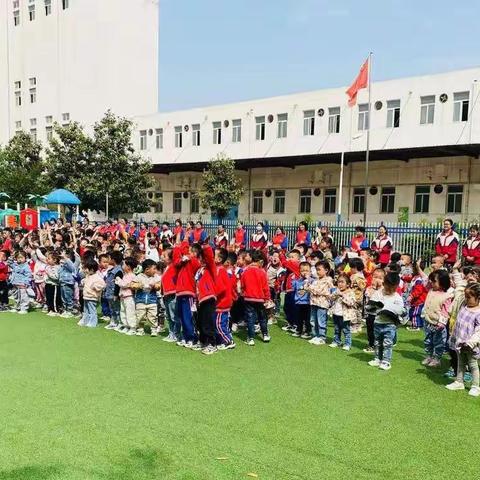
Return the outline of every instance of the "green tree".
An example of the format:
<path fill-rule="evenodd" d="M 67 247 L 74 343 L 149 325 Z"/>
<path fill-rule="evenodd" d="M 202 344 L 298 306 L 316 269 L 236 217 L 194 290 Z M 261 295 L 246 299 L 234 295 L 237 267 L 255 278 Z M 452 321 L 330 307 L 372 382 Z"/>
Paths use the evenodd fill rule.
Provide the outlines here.
<path fill-rule="evenodd" d="M 88 136 L 80 125 L 75 123 L 64 127 L 55 125 L 56 138 L 52 139 L 47 154 L 47 165 L 48 175 L 52 180 L 53 186 L 57 188 L 66 188 L 77 194 L 81 200 L 83 207 L 98 211 L 106 209 L 106 193 L 109 197 L 109 213 L 115 214 L 146 211 L 149 205 L 145 190 L 151 187 L 152 181 L 150 173 L 151 164 L 135 152 L 131 141 L 133 125 L 131 121 L 125 118 L 119 117 L 108 111 L 102 119 L 94 125 L 92 136 Z"/>
<path fill-rule="evenodd" d="M 0 191 L 7 193 L 9 196 L 9 204 L 29 202 L 28 194 L 42 195 L 48 192 L 48 185 L 47 178 L 44 174 L 45 164 L 41 157 L 42 147 L 41 143 L 35 140 L 28 134 L 24 132 L 18 132 L 12 137 L 7 145 L 0 149 Z"/>
<path fill-rule="evenodd" d="M 212 213 L 221 218 L 225 217 L 230 209 L 239 203 L 240 199 L 244 192 L 244 188 L 240 179 L 235 171 L 235 162 L 230 158 L 220 153 L 216 158 L 211 159 L 206 170 L 205 169 L 202 176 L 203 182 L 203 187 L 199 194 L 201 202 L 203 208 L 210 209 Z"/>

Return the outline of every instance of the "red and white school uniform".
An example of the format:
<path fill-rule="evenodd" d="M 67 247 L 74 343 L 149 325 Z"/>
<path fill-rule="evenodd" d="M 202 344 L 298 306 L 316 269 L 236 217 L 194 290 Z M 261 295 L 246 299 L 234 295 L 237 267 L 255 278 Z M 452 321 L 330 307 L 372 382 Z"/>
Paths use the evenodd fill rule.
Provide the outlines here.
<path fill-rule="evenodd" d="M 464 258 L 466 264 L 473 265 L 480 265 L 480 235 L 475 237 L 468 237 L 464 243 L 462 249 L 462 255 Z M 466 260 L 467 257 L 473 257 L 473 261 L 469 260 Z"/>
<path fill-rule="evenodd" d="M 379 253 L 379 263 L 383 265 L 387 265 L 390 261 L 391 254 L 393 247 L 393 242 L 391 238 L 387 234 L 382 236 L 378 236 L 372 241 L 371 245 L 371 249 Z"/>
<path fill-rule="evenodd" d="M 451 229 L 449 233 L 442 232 L 437 236 L 435 244 L 435 251 L 437 255 L 446 256 L 445 262 L 452 265 L 456 262 L 457 258 L 457 252 L 459 243 L 459 239 L 458 234 Z"/>

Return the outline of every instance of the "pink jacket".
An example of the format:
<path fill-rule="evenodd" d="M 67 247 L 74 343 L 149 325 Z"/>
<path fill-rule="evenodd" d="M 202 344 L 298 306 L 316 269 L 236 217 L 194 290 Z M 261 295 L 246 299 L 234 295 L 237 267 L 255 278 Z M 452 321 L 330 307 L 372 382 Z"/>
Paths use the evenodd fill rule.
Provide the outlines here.
<path fill-rule="evenodd" d="M 86 276 L 84 282 L 83 296 L 84 300 L 88 300 L 97 301 L 100 299 L 102 291 L 106 285 L 100 273 L 94 273 L 96 274 Z"/>
<path fill-rule="evenodd" d="M 136 277 L 134 273 L 127 273 L 129 274 L 124 274 L 123 278 L 117 277 L 115 281 L 116 285 L 120 287 L 119 293 L 119 297 L 122 298 L 132 297 L 133 296 L 133 292 L 131 288 L 129 288 L 130 284 L 135 281 Z"/>

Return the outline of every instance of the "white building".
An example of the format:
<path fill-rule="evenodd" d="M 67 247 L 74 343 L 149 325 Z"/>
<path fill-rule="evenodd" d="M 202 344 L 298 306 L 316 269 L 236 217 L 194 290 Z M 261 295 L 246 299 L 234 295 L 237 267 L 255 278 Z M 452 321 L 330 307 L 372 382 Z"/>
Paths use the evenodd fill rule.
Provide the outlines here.
<path fill-rule="evenodd" d="M 158 0 L 1 0 L 0 13 L 0 143 L 4 143 L 19 130 L 30 132 L 45 141 L 55 121 L 62 124 L 74 119 L 88 127 L 101 118 L 108 108 L 117 114 L 129 116 L 157 111 L 158 71 Z"/>
<path fill-rule="evenodd" d="M 365 197 L 365 168 L 366 128 L 370 123 L 370 169 L 368 181 L 367 211 L 369 220 L 396 221 L 400 213 L 411 221 L 434 220 L 447 214 L 457 220 L 471 220 L 480 216 L 480 106 L 477 101 L 480 93 L 480 68 L 440 74 L 371 83 L 372 112 L 369 117 L 366 89 L 359 92 L 357 106 L 347 107 L 346 87 L 297 94 L 240 103 L 136 117 L 137 129 L 137 148 L 153 162 L 157 183 L 156 192 L 149 195 L 156 200 L 152 212 L 169 217 L 181 215 L 196 217 L 201 211 L 194 193 L 200 186 L 200 173 L 209 159 L 221 152 L 235 159 L 247 192 L 239 206 L 239 217 L 275 220 L 298 220 L 307 216 L 334 221 L 340 202 L 340 153 L 345 153 L 341 211 L 343 219 L 362 220 Z"/>

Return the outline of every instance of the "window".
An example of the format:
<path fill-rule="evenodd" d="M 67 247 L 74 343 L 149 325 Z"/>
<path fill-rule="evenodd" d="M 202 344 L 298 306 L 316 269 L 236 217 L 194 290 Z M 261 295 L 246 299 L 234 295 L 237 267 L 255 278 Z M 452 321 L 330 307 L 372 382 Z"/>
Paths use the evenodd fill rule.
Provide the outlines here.
<path fill-rule="evenodd" d="M 13 9 L 19 9 L 20 1 L 21 0 L 14 0 L 13 3 Z"/>
<path fill-rule="evenodd" d="M 182 211 L 182 193 L 180 192 L 175 192 L 173 195 L 173 213 L 181 213 Z"/>
<path fill-rule="evenodd" d="M 182 148 L 183 144 L 183 138 L 182 127 L 180 126 L 176 126 L 175 129 L 175 148 Z"/>
<path fill-rule="evenodd" d="M 51 0 L 44 0 L 45 11 L 45 15 L 47 16 L 51 15 L 52 10 L 51 7 Z"/>
<path fill-rule="evenodd" d="M 29 92 L 30 96 L 30 103 L 36 103 L 36 88 L 31 88 Z"/>
<path fill-rule="evenodd" d="M 36 127 L 37 123 L 37 119 L 35 118 L 31 118 L 30 121 L 30 126 L 32 127 Z"/>
<path fill-rule="evenodd" d="M 48 141 L 52 140 L 53 136 L 53 127 L 51 126 L 47 126 L 46 129 L 46 135 L 47 141 Z"/>
<path fill-rule="evenodd" d="M 155 212 L 162 213 L 163 211 L 163 192 L 154 192 L 153 202 L 152 200 L 151 205 L 154 208 Z"/>
<path fill-rule="evenodd" d="M 15 127 L 17 130 L 22 128 L 22 122 L 20 121 L 16 121 L 15 123 Z"/>
<path fill-rule="evenodd" d="M 257 117 L 256 118 L 256 139 L 257 141 L 261 141 L 265 140 L 265 116 L 259 116 Z"/>
<path fill-rule="evenodd" d="M 30 135 L 33 142 L 34 140 L 34 143 L 37 139 L 37 130 L 36 128 L 32 128 L 30 131 Z"/>
<path fill-rule="evenodd" d="M 463 195 L 463 185 L 448 185 L 447 192 L 447 213 L 461 213 L 462 209 Z"/>
<path fill-rule="evenodd" d="M 221 144 L 221 122 L 213 122 L 213 143 L 217 145 Z"/>
<path fill-rule="evenodd" d="M 15 81 L 14 84 L 14 88 L 17 90 L 21 89 L 21 81 Z"/>
<path fill-rule="evenodd" d="M 45 118 L 45 122 L 47 125 L 52 124 L 53 120 L 53 117 L 51 116 L 46 116 Z"/>
<path fill-rule="evenodd" d="M 18 10 L 14 10 L 13 13 L 14 26 L 18 26 L 20 23 L 20 11 Z"/>
<path fill-rule="evenodd" d="M 368 130 L 369 128 L 369 105 L 367 104 L 359 104 L 358 107 L 359 111 L 358 118 L 358 129 L 359 131 Z"/>
<path fill-rule="evenodd" d="M 415 186 L 415 200 L 414 213 L 429 213 L 430 186 Z"/>
<path fill-rule="evenodd" d="M 69 8 L 69 0 L 62 0 L 62 6 L 63 10 L 67 10 L 65 9 Z"/>
<path fill-rule="evenodd" d="M 334 214 L 336 211 L 336 189 L 334 188 L 332 189 L 325 189 L 324 202 L 324 213 L 327 214 Z"/>
<path fill-rule="evenodd" d="M 35 4 L 31 5 L 30 4 L 28 8 L 29 16 L 29 21 L 34 21 L 35 19 Z"/>
<path fill-rule="evenodd" d="M 241 142 L 241 119 L 236 119 L 232 121 L 232 141 L 233 143 L 237 143 Z"/>
<path fill-rule="evenodd" d="M 304 111 L 304 115 L 303 132 L 304 136 L 312 136 L 314 135 L 315 127 L 315 111 L 313 110 L 307 110 L 309 111 Z"/>
<path fill-rule="evenodd" d="M 200 124 L 193 124 L 192 127 L 192 145 L 195 146 L 200 146 Z"/>
<path fill-rule="evenodd" d="M 140 133 L 140 150 L 146 150 L 147 148 L 147 131 L 145 130 L 141 130 Z"/>
<path fill-rule="evenodd" d="M 163 128 L 158 128 L 154 131 L 156 132 L 156 138 L 155 136 L 156 144 L 156 149 L 163 149 Z"/>
<path fill-rule="evenodd" d="M 263 191 L 259 190 L 260 191 L 253 191 L 253 213 L 254 213 L 258 214 L 263 213 Z"/>
<path fill-rule="evenodd" d="M 310 213 L 311 211 L 311 189 L 301 189 L 300 192 L 299 213 Z"/>
<path fill-rule="evenodd" d="M 275 190 L 274 193 L 274 213 L 278 214 L 282 214 L 285 213 L 285 190 Z"/>
<path fill-rule="evenodd" d="M 22 103 L 21 93 L 20 91 L 16 91 L 15 94 L 15 105 L 19 107 Z"/>
<path fill-rule="evenodd" d="M 453 122 L 464 122 L 468 121 L 469 97 L 469 92 L 458 92 L 454 94 L 454 111 Z"/>
<path fill-rule="evenodd" d="M 428 96 L 421 96 L 421 113 L 420 124 L 434 124 L 435 100 L 435 95 L 430 95 Z"/>
<path fill-rule="evenodd" d="M 328 134 L 329 133 L 339 133 L 340 131 L 340 107 L 333 107 L 329 109 Z"/>
<path fill-rule="evenodd" d="M 284 114 L 278 114 L 277 117 L 277 138 L 286 138 L 287 136 L 288 118 L 288 114 L 286 113 L 282 113 Z"/>
<path fill-rule="evenodd" d="M 387 100 L 387 128 L 398 128 L 400 125 L 400 100 Z"/>
<path fill-rule="evenodd" d="M 380 213 L 393 213 L 395 209 L 395 187 L 383 187 L 381 194 L 381 206 Z"/>
<path fill-rule="evenodd" d="M 32 77 L 30 78 L 29 79 L 30 87 L 35 87 L 37 85 L 36 78 L 37 77 Z"/>
<path fill-rule="evenodd" d="M 353 213 L 364 213 L 365 209 L 365 188 L 361 187 L 358 187 L 353 189 Z"/>
<path fill-rule="evenodd" d="M 62 121 L 65 122 L 69 122 L 70 120 L 70 114 L 68 113 L 63 113 L 62 116 Z"/>
<path fill-rule="evenodd" d="M 198 214 L 200 210 L 200 205 L 199 198 L 198 194 L 194 193 L 192 193 L 190 199 L 190 213 L 193 214 Z"/>

